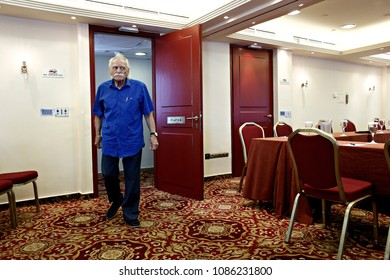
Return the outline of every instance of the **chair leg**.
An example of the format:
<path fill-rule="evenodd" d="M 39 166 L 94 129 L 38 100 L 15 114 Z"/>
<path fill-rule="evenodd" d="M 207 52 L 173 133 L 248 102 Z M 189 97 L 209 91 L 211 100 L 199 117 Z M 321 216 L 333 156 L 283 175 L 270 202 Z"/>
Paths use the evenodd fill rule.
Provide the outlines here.
<path fill-rule="evenodd" d="M 389 260 L 390 258 L 390 227 L 389 227 L 387 239 L 386 244 L 384 258 L 384 260 Z"/>
<path fill-rule="evenodd" d="M 289 225 L 285 238 L 285 242 L 288 243 L 290 242 L 292 231 L 294 223 L 297 210 L 299 202 L 301 196 L 299 192 L 295 197 L 293 207 L 290 219 Z"/>
<path fill-rule="evenodd" d="M 33 183 L 34 194 L 35 200 L 35 204 L 37 212 L 40 212 L 40 206 L 38 194 L 38 190 L 37 186 L 36 181 L 31 182 Z"/>
<path fill-rule="evenodd" d="M 325 199 L 321 199 L 322 209 L 322 218 L 324 226 L 325 229 L 327 226 L 327 212 L 326 214 L 327 209 L 326 208 L 327 204 Z"/>
<path fill-rule="evenodd" d="M 349 203 L 345 211 L 342 228 L 339 244 L 337 259 L 341 261 L 344 249 L 345 240 L 348 227 L 350 214 L 352 209 L 354 205 L 353 203 Z"/>
<path fill-rule="evenodd" d="M 354 206 L 361 202 L 362 201 L 370 197 L 371 196 L 365 196 L 348 204 L 345 211 L 343 223 L 340 240 L 337 258 L 339 260 L 341 260 L 343 253 L 345 240 L 348 227 L 349 220 L 350 214 Z M 376 203 L 374 199 L 372 201 L 374 215 L 373 220 L 374 218 L 374 233 L 377 243 L 378 231 L 378 217 L 376 207 Z"/>
<path fill-rule="evenodd" d="M 239 192 L 241 192 L 244 179 L 244 178 L 246 174 L 247 165 L 245 164 L 243 168 L 242 173 L 240 180 L 239 187 Z"/>
<path fill-rule="evenodd" d="M 372 206 L 373 220 L 374 238 L 375 243 L 378 244 L 379 242 L 379 228 L 378 217 L 377 206 L 376 202 L 374 198 L 372 198 Z"/>
<path fill-rule="evenodd" d="M 10 212 L 11 220 L 12 227 L 17 227 L 18 223 L 17 218 L 16 205 L 16 201 L 14 192 L 12 189 L 7 193 L 9 204 L 9 208 Z"/>

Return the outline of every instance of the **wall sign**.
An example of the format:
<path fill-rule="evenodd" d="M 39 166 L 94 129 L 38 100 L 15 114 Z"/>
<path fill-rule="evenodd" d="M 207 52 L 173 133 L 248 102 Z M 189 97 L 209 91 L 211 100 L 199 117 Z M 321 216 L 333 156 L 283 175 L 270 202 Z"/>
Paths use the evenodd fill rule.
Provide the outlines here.
<path fill-rule="evenodd" d="M 45 78 L 63 78 L 64 76 L 63 71 L 59 69 L 53 68 L 48 68 L 50 69 L 45 69 L 42 74 L 42 77 Z"/>

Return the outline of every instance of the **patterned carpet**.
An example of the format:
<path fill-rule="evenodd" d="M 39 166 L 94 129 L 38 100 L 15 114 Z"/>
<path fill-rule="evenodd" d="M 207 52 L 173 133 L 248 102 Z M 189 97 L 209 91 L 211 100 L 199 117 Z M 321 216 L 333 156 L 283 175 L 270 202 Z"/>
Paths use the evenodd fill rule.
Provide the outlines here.
<path fill-rule="evenodd" d="M 205 201 L 197 201 L 159 191 L 153 187 L 153 178 L 146 173 L 143 173 L 141 193 L 140 218 L 142 228 L 132 229 L 124 223 L 121 210 L 113 220 L 107 221 L 105 215 L 109 205 L 103 189 L 99 198 L 71 198 L 42 203 L 41 213 L 37 214 L 33 205 L 18 205 L 19 226 L 15 229 L 11 228 L 8 210 L 3 208 L 0 212 L 0 259 L 73 260 L 119 259 L 148 260 L 160 260 L 167 259 L 194 260 L 199 259 L 226 260 L 327 259 L 336 259 L 343 208 L 336 206 L 332 207 L 331 226 L 325 229 L 319 224 L 310 225 L 296 224 L 290 245 L 283 242 L 289 218 L 279 219 L 275 218 L 270 205 L 254 203 L 243 198 L 238 191 L 239 178 L 216 178 L 205 181 Z M 383 259 L 384 249 L 390 218 L 380 215 L 380 245 L 374 245 L 370 213 L 360 210 L 354 211 L 344 254 L 345 259 L 363 259 L 368 260 Z"/>

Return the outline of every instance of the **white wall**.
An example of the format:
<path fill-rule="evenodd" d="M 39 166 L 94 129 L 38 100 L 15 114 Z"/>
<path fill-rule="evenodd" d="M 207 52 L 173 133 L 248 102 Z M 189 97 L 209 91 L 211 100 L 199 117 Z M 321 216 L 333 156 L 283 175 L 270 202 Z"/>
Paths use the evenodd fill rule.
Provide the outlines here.
<path fill-rule="evenodd" d="M 1 35 L 0 54 L 0 98 L 2 102 L 0 113 L 0 153 L 1 157 L 0 166 L 0 172 L 9 172 L 28 169 L 36 169 L 39 173 L 38 182 L 40 197 L 49 197 L 73 193 L 92 193 L 92 181 L 90 108 L 88 42 L 88 30 L 86 25 L 71 25 L 50 23 L 39 21 L 0 16 Z M 40 108 L 68 107 L 70 111 L 70 116 L 66 118 L 40 116 Z M 32 187 L 15 189 L 17 200 L 31 199 L 33 196 Z M 41 74 L 51 68 L 62 70 L 64 78 L 43 78 Z M 28 79 L 24 79 L 21 70 L 22 61 L 26 61 L 29 73 Z M 2 196 L 1 201 L 7 200 Z"/>
<path fill-rule="evenodd" d="M 223 174 L 231 174 L 231 162 L 232 158 L 231 151 L 231 120 L 230 113 L 231 109 L 230 102 L 230 56 L 229 45 L 225 43 L 203 42 L 203 112 L 204 134 L 204 153 L 229 153 L 229 157 L 217 158 L 204 161 L 204 173 L 205 177 Z"/>
<path fill-rule="evenodd" d="M 291 98 L 293 106 L 292 116 L 292 124 L 294 128 L 302 127 L 306 120 L 318 121 L 320 119 L 332 119 L 334 123 L 333 127 L 335 131 L 342 131 L 339 124 L 342 119 L 347 118 L 354 122 L 358 130 L 367 130 L 367 123 L 376 117 L 388 118 L 387 106 L 382 108 L 381 98 L 387 95 L 386 88 L 386 83 L 382 76 L 383 68 L 377 67 L 354 64 L 344 62 L 299 56 L 292 56 L 292 63 Z M 348 104 L 339 102 L 334 97 L 335 93 L 346 93 L 350 96 Z M 308 82 L 308 87 L 301 87 L 302 82 Z M 374 86 L 376 90 L 368 90 Z"/>

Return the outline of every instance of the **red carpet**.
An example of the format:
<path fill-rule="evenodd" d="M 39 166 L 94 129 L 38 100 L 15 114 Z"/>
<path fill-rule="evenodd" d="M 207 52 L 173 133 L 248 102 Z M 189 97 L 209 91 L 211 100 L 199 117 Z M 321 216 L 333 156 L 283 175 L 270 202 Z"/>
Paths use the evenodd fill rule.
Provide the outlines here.
<path fill-rule="evenodd" d="M 271 208 L 266 205 L 260 206 L 244 199 L 238 191 L 239 178 L 216 179 L 205 182 L 205 201 L 196 201 L 159 191 L 153 187 L 153 179 L 144 174 L 142 181 L 142 190 L 140 210 L 141 229 L 132 229 L 124 223 L 121 210 L 113 220 L 106 221 L 105 214 L 109 204 L 104 194 L 97 199 L 72 199 L 42 204 L 42 212 L 37 214 L 33 205 L 18 205 L 19 226 L 15 229 L 11 228 L 8 209 L 0 210 L 0 259 L 56 259 L 78 260 L 113 259 L 156 260 L 168 259 L 193 260 L 197 259 L 232 260 L 265 259 L 273 260 L 280 259 L 336 259 L 343 209 L 337 206 L 332 208 L 331 226 L 324 230 L 321 224 L 308 225 L 296 224 L 290 245 L 283 242 L 289 219 L 275 219 Z M 383 259 L 385 241 L 390 219 L 385 215 L 380 215 L 380 245 L 374 245 L 370 213 L 358 209 L 354 213 L 346 243 L 344 259 Z"/>

